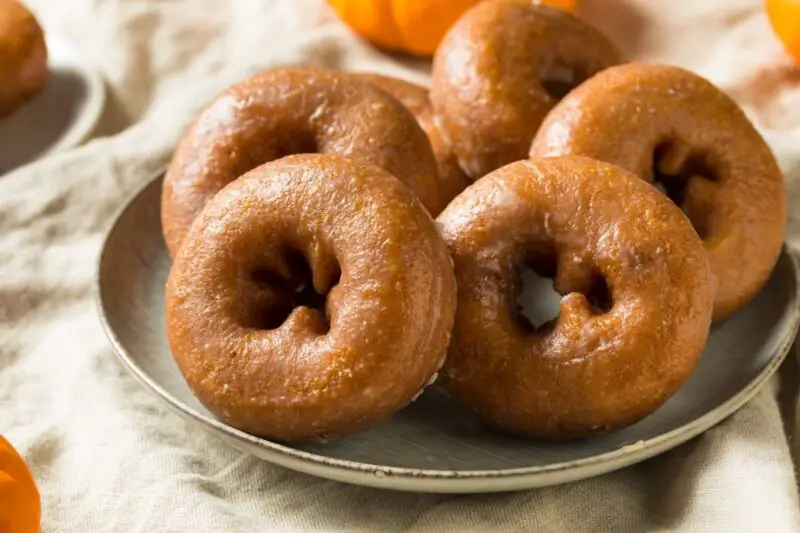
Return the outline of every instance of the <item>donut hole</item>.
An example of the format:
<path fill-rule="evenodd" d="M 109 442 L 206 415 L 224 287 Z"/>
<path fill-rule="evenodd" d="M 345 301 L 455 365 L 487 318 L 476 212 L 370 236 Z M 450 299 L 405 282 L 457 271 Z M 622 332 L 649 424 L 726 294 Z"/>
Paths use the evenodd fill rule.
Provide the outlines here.
<path fill-rule="evenodd" d="M 243 149 L 230 147 L 230 152 L 226 154 L 229 161 L 233 162 L 232 173 L 236 175 L 241 175 L 265 163 L 293 155 L 319 152 L 319 147 L 316 137 L 309 131 L 299 131 L 287 128 L 282 136 L 265 138 L 249 138 L 242 142 Z"/>
<path fill-rule="evenodd" d="M 553 252 L 539 252 L 530 255 L 518 268 L 522 289 L 516 300 L 517 306 L 515 315 L 522 329 L 529 332 L 546 331 L 552 328 L 558 320 L 561 299 L 568 294 L 577 292 L 583 294 L 591 306 L 593 312 L 597 315 L 608 313 L 613 308 L 613 300 L 610 288 L 604 276 L 594 270 L 586 269 L 580 279 L 574 282 L 559 280 L 561 287 L 557 291 L 555 280 L 558 276 L 557 255 Z"/>
<path fill-rule="evenodd" d="M 605 277 L 598 273 L 593 273 L 591 279 L 588 290 L 583 292 L 594 311 L 598 315 L 610 312 L 613 306 L 613 298 L 607 281 Z"/>
<path fill-rule="evenodd" d="M 685 143 L 678 141 L 665 141 L 656 146 L 653 155 L 653 166 L 652 170 L 653 184 L 683 210 L 702 240 L 706 238 L 711 234 L 711 222 L 710 217 L 712 210 L 704 206 L 694 198 L 690 198 L 687 193 L 695 180 L 703 180 L 707 182 L 714 182 L 718 181 L 715 170 L 710 166 L 708 155 L 694 151 Z"/>
<path fill-rule="evenodd" d="M 240 325 L 248 328 L 268 330 L 278 328 L 287 318 L 293 307 L 291 299 L 285 294 L 275 290 L 274 287 L 279 286 L 283 282 L 277 274 L 265 269 L 257 269 L 240 277 L 237 287 L 236 308 Z"/>
<path fill-rule="evenodd" d="M 320 335 L 326 334 L 330 329 L 330 320 L 327 303 L 327 296 L 332 288 L 338 284 L 341 273 L 338 264 L 333 268 L 325 272 L 326 287 L 331 287 L 322 294 L 315 289 L 313 281 L 313 271 L 303 252 L 287 248 L 281 255 L 280 268 L 262 266 L 245 269 L 245 279 L 240 281 L 237 299 L 237 308 L 240 322 L 243 326 L 256 329 L 275 329 L 280 327 L 296 308 L 306 308 L 312 311 L 315 318 L 313 325 L 314 332 Z"/>
<path fill-rule="evenodd" d="M 545 329 L 557 320 L 559 313 L 559 304 L 562 296 L 554 289 L 553 279 L 539 275 L 534 269 L 523 267 L 520 273 L 522 284 L 522 290 L 517 299 L 518 308 L 515 315 L 521 328 L 529 332 Z"/>
<path fill-rule="evenodd" d="M 537 251 L 529 253 L 527 258 L 518 265 L 517 270 L 519 274 L 522 288 L 516 300 L 517 307 L 514 314 L 521 328 L 526 331 L 531 332 L 545 329 L 554 324 L 559 314 L 561 295 L 555 290 L 554 283 L 557 267 L 557 256 L 553 250 Z"/>
<path fill-rule="evenodd" d="M 570 92 L 590 77 L 588 72 L 583 68 L 577 65 L 572 65 L 562 62 L 547 62 L 543 61 L 540 65 L 539 70 L 539 81 L 541 86 L 545 91 L 553 100 L 558 101 L 562 99 Z"/>
<path fill-rule="evenodd" d="M 319 146 L 316 137 L 309 131 L 297 132 L 291 135 L 284 135 L 282 138 L 274 140 L 278 143 L 274 147 L 274 154 L 271 159 L 277 160 L 291 155 L 302 154 L 319 153 Z"/>

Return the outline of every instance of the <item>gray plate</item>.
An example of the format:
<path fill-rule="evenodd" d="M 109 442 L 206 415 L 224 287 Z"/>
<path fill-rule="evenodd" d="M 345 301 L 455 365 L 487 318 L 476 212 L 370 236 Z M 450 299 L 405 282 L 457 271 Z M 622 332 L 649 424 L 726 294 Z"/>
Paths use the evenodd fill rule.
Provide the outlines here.
<path fill-rule="evenodd" d="M 107 237 L 99 264 L 98 302 L 105 329 L 123 364 L 144 386 L 178 414 L 202 426 L 238 448 L 270 462 L 318 476 L 368 486 L 426 492 L 489 492 L 523 489 L 573 481 L 618 469 L 659 454 L 697 435 L 724 419 L 750 399 L 775 371 L 789 350 L 798 326 L 796 265 L 789 255 L 783 254 L 768 285 L 750 304 L 722 326 L 715 328 L 694 375 L 664 406 L 639 423 L 611 435 L 567 443 L 549 443 L 507 436 L 487 429 L 436 390 L 429 391 L 407 409 L 367 432 L 328 444 L 288 446 L 250 436 L 218 421 L 195 399 L 184 382 L 167 347 L 164 318 L 164 285 L 171 264 L 161 234 L 159 210 L 161 181 L 158 177 L 136 194 L 119 215 Z"/>

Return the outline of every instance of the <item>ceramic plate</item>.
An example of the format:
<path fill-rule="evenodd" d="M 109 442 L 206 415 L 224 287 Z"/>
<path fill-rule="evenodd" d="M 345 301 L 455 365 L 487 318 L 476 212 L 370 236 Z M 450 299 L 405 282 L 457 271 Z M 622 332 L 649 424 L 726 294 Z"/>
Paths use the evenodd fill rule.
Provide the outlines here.
<path fill-rule="evenodd" d="M 524 489 L 572 481 L 612 471 L 651 457 L 692 438 L 729 416 L 751 398 L 775 371 L 789 350 L 798 326 L 796 263 L 784 253 L 766 287 L 749 305 L 723 325 L 714 329 L 694 375 L 665 405 L 641 422 L 611 435 L 566 443 L 551 443 L 512 437 L 483 428 L 475 419 L 436 390 L 428 390 L 418 401 L 382 424 L 362 434 L 327 444 L 290 446 L 253 437 L 219 422 L 195 399 L 184 382 L 166 344 L 164 314 L 164 286 L 171 263 L 161 235 L 159 210 L 162 179 L 157 178 L 137 193 L 118 216 L 105 241 L 99 265 L 98 303 L 106 331 L 124 366 L 150 391 L 171 409 L 242 450 L 276 464 L 326 478 L 375 487 L 426 492 L 488 492 Z"/>
<path fill-rule="evenodd" d="M 105 86 L 99 73 L 70 45 L 57 37 L 50 35 L 47 39 L 49 58 L 50 77 L 43 92 L 30 100 L 9 116 L 0 119 L 0 175 L 44 156 L 72 148 L 86 140 L 100 118 L 105 100 Z"/>

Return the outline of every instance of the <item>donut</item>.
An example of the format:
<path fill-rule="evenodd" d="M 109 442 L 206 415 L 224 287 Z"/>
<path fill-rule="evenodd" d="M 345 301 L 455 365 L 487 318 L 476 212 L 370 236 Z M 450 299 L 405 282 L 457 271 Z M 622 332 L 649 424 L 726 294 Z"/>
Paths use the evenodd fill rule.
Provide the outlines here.
<path fill-rule="evenodd" d="M 714 322 L 724 321 L 754 297 L 766 282 L 780 254 L 787 219 L 786 192 L 781 171 L 769 147 L 734 101 L 705 79 L 678 67 L 658 65 L 630 64 L 609 69 L 593 77 L 567 96 L 546 118 L 531 147 L 530 156 L 581 155 L 615 164 L 652 183 L 656 182 L 683 209 L 704 243 L 715 279 Z"/>
<path fill-rule="evenodd" d="M 388 171 L 407 186 L 434 216 L 438 213 L 437 170 L 430 143 L 412 115 L 400 102 L 372 84 L 346 73 L 319 68 L 287 68 L 261 73 L 235 85 L 224 92 L 205 109 L 185 133 L 172 159 L 164 180 L 161 211 L 164 235 L 170 253 L 174 256 L 192 221 L 209 199 L 227 184 L 258 165 L 291 154 L 320 152 L 365 159 Z"/>
<path fill-rule="evenodd" d="M 556 8 L 540 5 L 532 0 L 486 0 L 466 12 L 449 31 L 434 56 L 431 101 L 444 135 L 452 145 L 461 168 L 474 180 L 503 165 L 526 158 L 532 140 L 545 115 L 566 92 L 594 74 L 621 61 L 617 49 L 601 33 L 574 16 Z"/>
<path fill-rule="evenodd" d="M 0 117 L 8 115 L 24 102 L 42 91 L 48 77 L 47 52 L 43 32 L 33 14 L 16 0 L 0 0 Z"/>
<path fill-rule="evenodd" d="M 420 126 L 429 138 L 437 164 L 439 180 L 438 184 L 440 209 L 443 209 L 456 196 L 471 183 L 459 166 L 458 161 L 449 144 L 441 134 L 435 120 L 427 89 L 419 85 L 393 77 L 370 73 L 361 73 L 360 77 L 384 89 L 406 106 L 416 118 Z"/>
<path fill-rule="evenodd" d="M 691 373 L 703 349 L 709 331 L 713 298 L 710 268 L 700 240 L 681 211 L 656 189 L 619 167 L 577 156 L 518 161 L 496 170 L 466 189 L 436 218 L 452 256 L 459 289 L 454 331 L 440 380 L 449 393 L 489 425 L 520 435 L 554 439 L 580 438 L 622 428 L 644 418 L 670 397 Z M 554 287 L 562 296 L 558 318 L 545 324 L 533 324 L 522 315 L 517 300 L 522 290 L 521 271 L 524 266 L 554 280 Z"/>
<path fill-rule="evenodd" d="M 432 219 L 420 201 L 395 177 L 366 161 L 325 154 L 292 155 L 257 167 L 230 184 L 209 201 L 190 228 L 170 270 L 166 291 L 168 343 L 185 379 L 198 399 L 225 423 L 255 435 L 288 442 L 327 440 L 360 431 L 404 407 L 434 378 L 443 361 L 452 328 L 456 296 L 454 275 L 448 252 Z M 258 303 L 250 295 L 253 285 L 258 285 L 264 297 Z"/>

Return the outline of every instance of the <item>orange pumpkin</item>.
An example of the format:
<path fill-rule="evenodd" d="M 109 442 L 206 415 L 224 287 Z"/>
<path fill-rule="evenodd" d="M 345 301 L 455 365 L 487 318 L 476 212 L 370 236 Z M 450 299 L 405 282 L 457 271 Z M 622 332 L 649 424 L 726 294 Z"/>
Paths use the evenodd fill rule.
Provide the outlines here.
<path fill-rule="evenodd" d="M 782 42 L 785 48 L 798 64 L 800 64 L 800 0 L 766 0 L 766 11 L 775 32 L 778 37 Z"/>
<path fill-rule="evenodd" d="M 556 7 L 571 12 L 577 7 L 578 0 L 542 0 L 541 4 L 542 3 Z"/>
<path fill-rule="evenodd" d="M 0 435 L 0 532 L 19 533 L 40 533 L 40 496 L 32 476 L 23 459 L 5 438 Z"/>
<path fill-rule="evenodd" d="M 465 11 L 481 0 L 328 0 L 341 19 L 355 31 L 378 46 L 419 56 L 431 56 L 449 28 Z M 578 0 L 540 0 L 544 3 L 568 10 L 573 9 Z"/>

